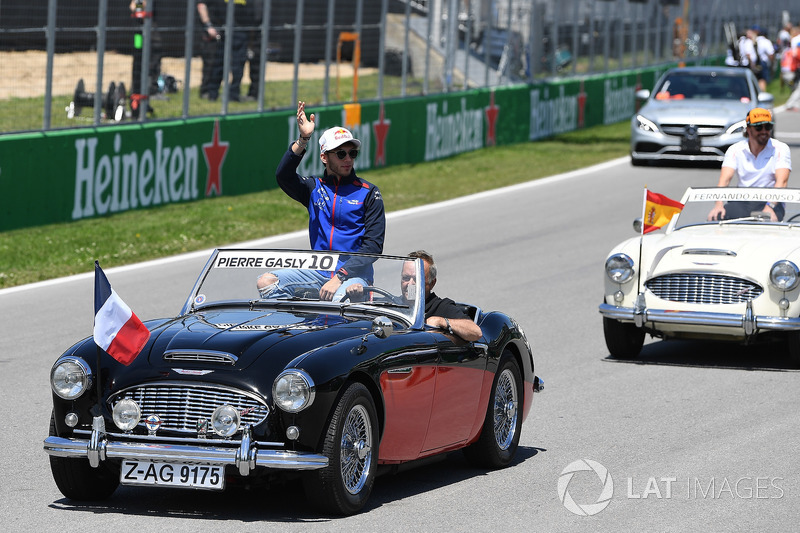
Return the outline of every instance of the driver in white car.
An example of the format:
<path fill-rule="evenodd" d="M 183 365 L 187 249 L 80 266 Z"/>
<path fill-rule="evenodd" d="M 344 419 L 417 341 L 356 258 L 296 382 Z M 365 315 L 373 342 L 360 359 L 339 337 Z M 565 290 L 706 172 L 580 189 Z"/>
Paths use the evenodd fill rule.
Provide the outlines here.
<path fill-rule="evenodd" d="M 772 138 L 774 124 L 772 111 L 762 108 L 754 108 L 747 113 L 746 121 L 745 139 L 730 146 L 726 152 L 720 171 L 718 187 L 727 187 L 736 173 L 741 187 L 765 187 L 786 188 L 791 170 L 791 153 L 787 144 Z M 772 202 L 730 202 L 726 204 L 719 200 L 708 214 L 708 221 L 748 217 L 752 211 L 762 211 L 768 214 L 773 223 L 782 220 L 785 213 L 784 204 Z"/>

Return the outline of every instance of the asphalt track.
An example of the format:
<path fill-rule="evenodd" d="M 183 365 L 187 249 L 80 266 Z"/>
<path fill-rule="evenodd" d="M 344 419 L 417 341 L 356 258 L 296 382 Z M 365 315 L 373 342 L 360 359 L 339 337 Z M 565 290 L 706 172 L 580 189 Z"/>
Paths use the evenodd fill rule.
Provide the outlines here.
<path fill-rule="evenodd" d="M 470 468 L 458 453 L 430 465 L 379 478 L 366 511 L 349 518 L 324 518 L 309 510 L 299 485 L 290 484 L 262 491 L 217 493 L 121 487 L 107 502 L 83 504 L 64 499 L 53 483 L 43 445 L 50 412 L 49 370 L 56 357 L 78 339 L 91 334 L 93 300 L 91 274 L 0 291 L 0 417 L 2 429 L 0 521 L 7 531 L 304 531 L 595 531 L 796 531 L 800 498 L 800 466 L 796 449 L 800 439 L 797 391 L 800 373 L 788 367 L 779 351 L 698 342 L 648 341 L 638 362 L 618 362 L 607 357 L 597 305 L 601 301 L 604 257 L 615 243 L 633 234 L 630 221 L 640 213 L 643 187 L 677 199 L 688 185 L 715 186 L 719 169 L 674 166 L 633 168 L 625 158 L 593 168 L 423 208 L 389 214 L 385 253 L 402 254 L 421 247 L 433 252 L 439 267 L 438 294 L 509 313 L 523 325 L 535 351 L 536 371 L 547 383 L 524 427 L 516 463 L 507 470 L 487 472 Z M 116 291 L 144 319 L 176 314 L 208 253 L 203 252 L 106 271 Z M 577 516 L 562 503 L 558 488 L 569 479 L 564 469 L 583 459 L 608 470 L 614 493 L 606 507 L 592 516 Z M 579 504 L 596 504 L 604 484 L 593 470 L 576 471 L 564 494 Z M 800 113 L 779 113 L 777 136 L 791 145 L 796 167 L 800 165 Z M 306 247 L 303 231 L 250 244 L 286 248 Z"/>

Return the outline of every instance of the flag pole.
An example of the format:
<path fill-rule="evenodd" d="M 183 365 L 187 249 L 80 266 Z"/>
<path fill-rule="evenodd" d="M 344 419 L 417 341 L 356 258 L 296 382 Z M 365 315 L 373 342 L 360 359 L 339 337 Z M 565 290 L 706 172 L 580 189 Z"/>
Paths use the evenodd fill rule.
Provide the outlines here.
<path fill-rule="evenodd" d="M 640 233 L 639 248 L 639 255 L 637 265 L 639 267 L 637 270 L 637 297 L 641 290 L 641 273 L 642 257 L 643 239 L 645 222 L 645 218 L 647 199 L 647 187 L 645 186 L 643 194 L 642 214 L 641 221 Z"/>
<path fill-rule="evenodd" d="M 95 407 L 95 416 L 101 416 L 102 411 L 101 410 L 102 386 L 101 381 L 101 371 L 100 367 L 101 363 L 101 357 L 102 349 L 98 346 L 96 346 L 97 364 L 96 380 L 97 398 L 97 403 Z"/>
<path fill-rule="evenodd" d="M 102 392 L 101 373 L 102 349 L 95 341 L 96 353 L 96 384 L 97 400 L 95 416 L 102 416 L 101 405 Z M 98 290 L 98 277 L 99 261 L 95 260 L 95 266 L 94 291 L 95 299 L 94 320 L 97 321 L 97 312 L 96 305 Z"/>

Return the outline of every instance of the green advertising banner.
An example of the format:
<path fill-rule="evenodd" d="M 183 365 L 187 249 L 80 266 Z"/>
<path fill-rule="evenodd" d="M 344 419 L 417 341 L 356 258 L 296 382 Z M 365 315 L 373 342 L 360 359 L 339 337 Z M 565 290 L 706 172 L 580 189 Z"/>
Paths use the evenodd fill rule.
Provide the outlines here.
<path fill-rule="evenodd" d="M 119 212 L 224 195 L 236 195 L 276 188 L 274 171 L 279 159 L 297 137 L 294 110 L 276 112 L 200 118 L 176 121 L 124 124 L 0 137 L 0 179 L 6 188 L 0 203 L 0 231 L 108 215 Z M 635 90 L 651 87 L 660 71 L 654 68 L 608 75 L 390 100 L 306 109 L 316 115 L 317 127 L 298 172 L 304 175 L 320 175 L 323 171 L 318 149 L 319 136 L 329 127 L 346 126 L 363 143 L 357 167 L 360 172 L 384 166 L 431 161 L 490 146 L 533 141 L 576 129 L 628 120 L 636 110 Z"/>

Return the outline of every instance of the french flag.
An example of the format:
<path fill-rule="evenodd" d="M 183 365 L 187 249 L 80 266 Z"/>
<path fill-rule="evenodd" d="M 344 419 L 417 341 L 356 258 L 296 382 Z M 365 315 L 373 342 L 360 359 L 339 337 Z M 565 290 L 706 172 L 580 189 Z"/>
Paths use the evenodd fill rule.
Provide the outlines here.
<path fill-rule="evenodd" d="M 119 362 L 127 366 L 137 357 L 150 337 L 150 332 L 141 321 L 122 300 L 112 288 L 106 276 L 100 267 L 99 262 L 95 261 L 95 314 L 93 336 L 96 344 Z"/>

